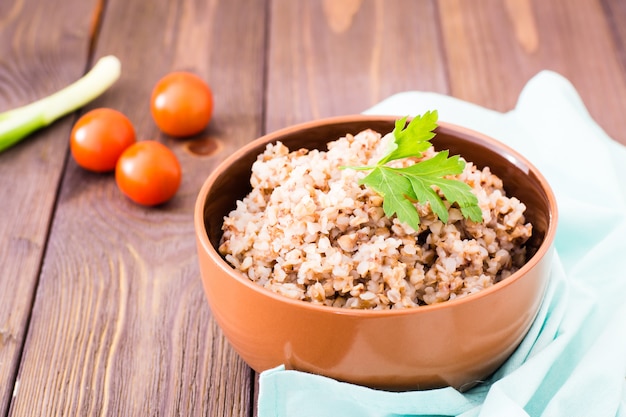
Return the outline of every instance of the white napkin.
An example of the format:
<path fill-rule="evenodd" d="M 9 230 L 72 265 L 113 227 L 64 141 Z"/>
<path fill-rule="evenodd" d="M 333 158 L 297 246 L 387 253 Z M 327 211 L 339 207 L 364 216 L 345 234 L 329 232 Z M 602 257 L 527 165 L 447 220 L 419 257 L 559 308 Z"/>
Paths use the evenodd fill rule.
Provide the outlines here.
<path fill-rule="evenodd" d="M 559 207 L 559 223 L 556 240 L 556 252 L 550 284 L 538 316 L 525 339 L 507 362 L 486 382 L 463 394 L 451 388 L 399 393 L 374 390 L 280 367 L 261 373 L 258 417 L 309 416 L 354 416 L 389 417 L 393 416 L 568 417 L 626 417 L 626 266 L 623 261 L 626 257 L 626 148 L 609 138 L 590 116 L 574 87 L 563 77 L 553 72 L 543 71 L 530 80 L 521 93 L 515 109 L 507 113 L 500 113 L 444 95 L 426 92 L 407 92 L 394 95 L 368 110 L 366 114 L 414 115 L 437 109 L 440 120 L 474 129 L 500 140 L 522 153 L 543 172 L 555 192 Z"/>

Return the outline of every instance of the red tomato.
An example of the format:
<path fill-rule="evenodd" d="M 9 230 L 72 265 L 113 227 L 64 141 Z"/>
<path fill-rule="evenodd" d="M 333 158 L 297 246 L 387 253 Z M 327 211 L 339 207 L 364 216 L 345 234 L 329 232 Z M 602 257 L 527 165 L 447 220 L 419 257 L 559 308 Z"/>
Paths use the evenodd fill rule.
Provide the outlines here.
<path fill-rule="evenodd" d="M 119 111 L 108 108 L 98 108 L 90 111 L 82 116 L 76 123 L 71 131 L 70 142 L 71 152 L 78 165 L 86 169 L 97 172 L 104 172 L 113 170 L 119 157 L 126 148 L 135 143 L 136 138 L 133 126 L 129 119 Z"/>
<path fill-rule="evenodd" d="M 174 72 L 165 76 L 157 82 L 152 92 L 150 105 L 153 118 L 159 129 L 166 134 L 176 137 L 184 137 L 198 134 L 207 126 L 211 119 L 213 111 L 213 96 L 210 87 L 197 75 L 187 72 Z"/>
<path fill-rule="evenodd" d="M 120 190 L 127 196 L 136 203 L 148 206 L 154 206 L 165 202 L 172 198 L 178 190 L 181 180 L 181 166 L 173 152 L 167 146 L 155 141 L 139 141 L 125 150 L 117 162 L 115 174 L 116 182 Z"/>

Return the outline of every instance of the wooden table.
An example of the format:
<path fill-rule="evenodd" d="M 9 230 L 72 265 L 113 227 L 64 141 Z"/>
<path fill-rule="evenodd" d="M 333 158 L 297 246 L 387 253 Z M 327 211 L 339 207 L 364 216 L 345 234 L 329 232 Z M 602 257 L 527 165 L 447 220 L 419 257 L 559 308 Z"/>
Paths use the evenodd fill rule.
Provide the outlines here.
<path fill-rule="evenodd" d="M 239 147 L 263 133 L 310 119 L 360 112 L 397 91 L 424 90 L 444 93 L 503 112 L 512 108 L 523 85 L 542 68 L 557 71 L 572 81 L 595 119 L 616 140 L 626 144 L 626 3 L 620 0 L 186 0 L 3 0 L 0 4 L 0 111 L 12 108 L 50 94 L 77 79 L 101 56 L 115 54 L 123 63 L 122 77 L 109 91 L 76 114 L 69 115 L 0 155 L 0 416 L 253 416 L 258 388 L 256 376 L 231 349 L 214 322 L 200 283 L 191 211 L 199 188 L 214 166 Z M 132 120 L 140 139 L 158 139 L 175 151 L 183 166 L 183 183 L 175 199 L 160 207 L 146 208 L 133 204 L 118 191 L 112 174 L 94 174 L 79 168 L 68 153 L 68 139 L 73 122 L 88 109 L 106 106 L 121 110 Z M 176 140 L 159 133 L 149 114 L 149 96 L 154 83 L 172 70 L 192 70 L 212 84 L 216 104 L 213 120 L 205 133 L 188 140 Z"/>

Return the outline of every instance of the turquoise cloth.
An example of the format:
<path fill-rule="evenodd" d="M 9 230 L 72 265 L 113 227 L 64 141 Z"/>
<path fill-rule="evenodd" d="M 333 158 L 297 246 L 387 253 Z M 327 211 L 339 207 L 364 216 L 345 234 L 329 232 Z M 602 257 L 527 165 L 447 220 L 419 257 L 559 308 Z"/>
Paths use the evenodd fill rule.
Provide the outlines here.
<path fill-rule="evenodd" d="M 492 136 L 521 152 L 543 172 L 554 189 L 559 207 L 559 222 L 551 281 L 538 316 L 523 342 L 505 364 L 486 382 L 462 394 L 452 388 L 397 393 L 375 390 L 280 367 L 261 373 L 258 406 L 258 417 L 326 417 L 456 416 L 505 417 L 626 417 L 626 302 L 626 170 L 626 148 L 611 139 L 591 118 L 577 92 L 568 81 L 556 73 L 543 71 L 530 80 L 521 93 L 515 109 L 507 113 L 496 112 L 440 94 L 421 92 L 408 92 L 395 95 L 368 110 L 369 114 L 413 115 L 437 108 L 441 120 L 465 126 Z"/>

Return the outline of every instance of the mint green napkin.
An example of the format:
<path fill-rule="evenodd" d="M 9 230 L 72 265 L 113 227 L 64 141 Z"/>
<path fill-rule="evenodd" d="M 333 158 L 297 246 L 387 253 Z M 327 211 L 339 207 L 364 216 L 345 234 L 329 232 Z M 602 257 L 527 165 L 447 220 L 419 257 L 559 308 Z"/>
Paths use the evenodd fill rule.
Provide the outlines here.
<path fill-rule="evenodd" d="M 554 189 L 559 205 L 559 224 L 556 241 L 556 252 L 550 284 L 539 314 L 525 339 L 511 357 L 489 380 L 467 392 L 461 393 L 452 388 L 397 393 L 370 389 L 280 367 L 261 373 L 258 406 L 258 417 L 318 417 L 331 416 L 352 417 L 446 416 L 515 417 L 519 416 L 564 417 L 626 417 L 626 238 L 626 148 L 609 138 L 590 116 L 574 87 L 564 78 L 553 72 L 543 71 L 530 80 L 521 93 L 515 109 L 503 114 L 446 96 L 425 92 L 408 92 L 394 95 L 365 112 L 369 114 L 414 115 L 437 108 L 441 120 L 465 126 L 492 136 L 520 151 L 543 172 Z"/>

